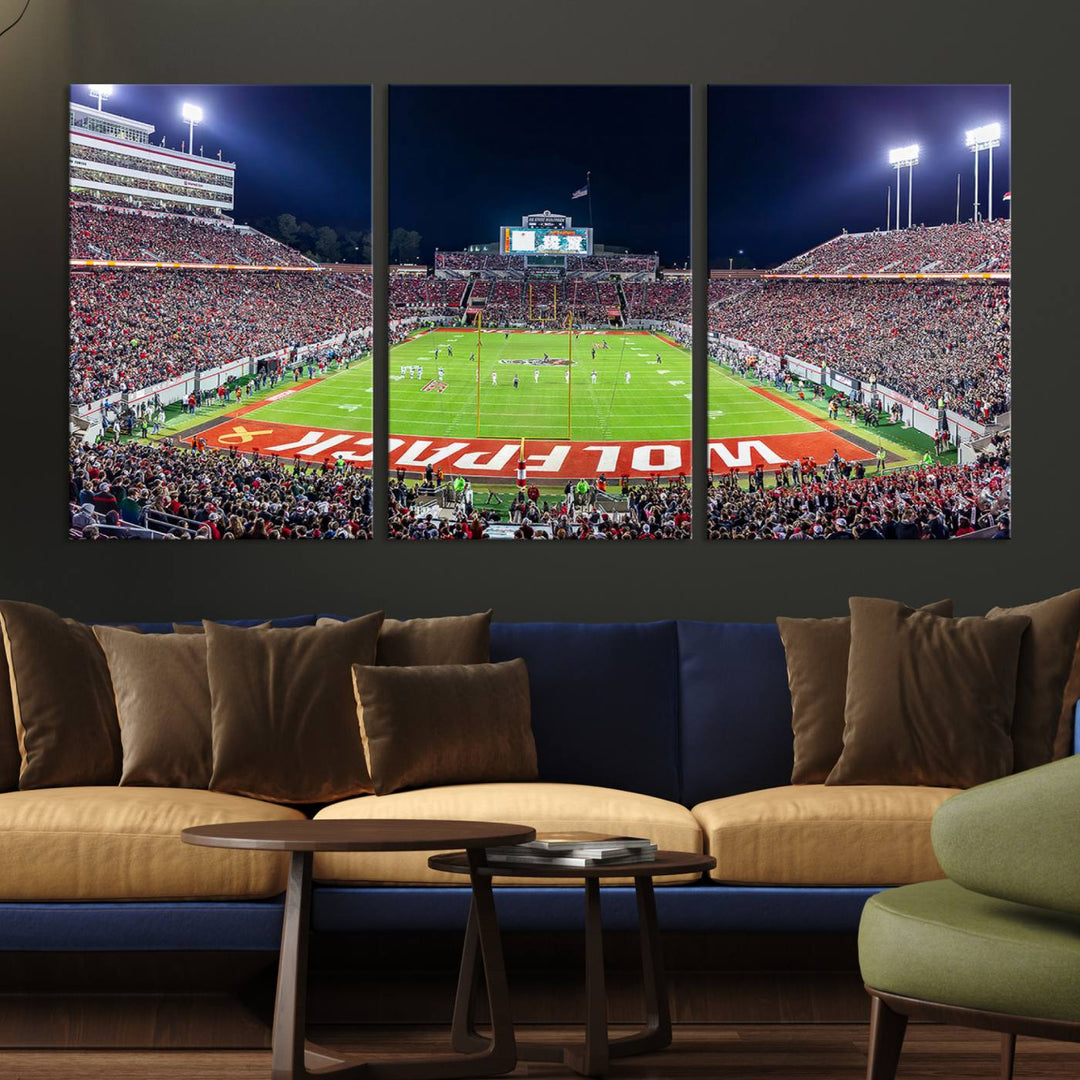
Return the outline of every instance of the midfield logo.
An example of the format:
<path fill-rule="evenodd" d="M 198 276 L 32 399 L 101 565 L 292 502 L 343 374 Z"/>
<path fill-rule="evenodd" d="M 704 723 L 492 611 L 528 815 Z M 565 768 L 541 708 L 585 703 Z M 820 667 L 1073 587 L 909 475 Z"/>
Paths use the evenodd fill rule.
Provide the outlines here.
<path fill-rule="evenodd" d="M 572 363 L 577 363 L 564 358 L 557 358 L 550 357 L 546 358 L 501 358 L 498 363 L 506 365 L 543 366 L 568 366 Z"/>

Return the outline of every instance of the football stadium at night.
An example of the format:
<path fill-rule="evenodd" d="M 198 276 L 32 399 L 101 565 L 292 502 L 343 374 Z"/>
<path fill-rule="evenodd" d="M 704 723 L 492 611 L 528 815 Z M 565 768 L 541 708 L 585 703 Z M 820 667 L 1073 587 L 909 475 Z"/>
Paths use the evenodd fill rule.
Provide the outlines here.
<path fill-rule="evenodd" d="M 1008 114 L 1008 87 L 713 87 L 710 91 L 710 248 L 714 257 L 708 293 L 709 415 L 708 535 L 715 539 L 1004 539 L 1011 535 L 1011 224 L 1005 128 L 997 121 L 970 127 L 969 117 Z M 734 144 L 747 151 L 734 171 L 720 150 Z M 899 145 L 883 153 L 881 139 L 891 137 Z"/>
<path fill-rule="evenodd" d="M 393 262 L 390 281 L 390 536 L 396 539 L 682 539 L 691 536 L 691 280 L 689 266 L 689 108 L 685 87 L 393 87 L 391 97 L 391 224 L 418 221 L 435 245 Z M 665 156 L 642 159 L 633 131 L 612 119 L 624 115 L 667 132 Z M 522 116 L 569 117 L 589 138 L 557 146 Z M 481 114 L 497 138 L 462 142 L 454 137 L 457 116 Z M 422 155 L 442 164 L 433 174 L 410 167 Z"/>
<path fill-rule="evenodd" d="M 289 244 L 233 219 L 245 183 L 243 166 L 195 148 L 193 137 L 205 118 L 201 105 L 179 101 L 181 137 L 172 146 L 150 121 L 119 114 L 119 100 L 142 101 L 156 120 L 171 87 L 74 87 L 72 97 L 90 94 L 97 105 L 70 104 L 70 536 L 81 539 L 139 539 L 366 538 L 370 531 L 372 500 L 370 469 L 372 286 L 370 267 L 338 263 L 331 269 Z M 267 117 L 286 101 L 303 114 L 365 120 L 368 88 L 288 89 L 229 87 L 231 112 L 240 113 L 232 137 L 267 157 Z M 358 171 L 367 185 L 369 150 L 364 146 Z M 354 195 L 360 221 L 368 221 L 368 203 Z M 320 228 L 317 247 L 325 251 L 329 236 Z M 201 88 L 208 97 L 224 88 Z M 116 110 L 105 105 L 116 94 Z"/>

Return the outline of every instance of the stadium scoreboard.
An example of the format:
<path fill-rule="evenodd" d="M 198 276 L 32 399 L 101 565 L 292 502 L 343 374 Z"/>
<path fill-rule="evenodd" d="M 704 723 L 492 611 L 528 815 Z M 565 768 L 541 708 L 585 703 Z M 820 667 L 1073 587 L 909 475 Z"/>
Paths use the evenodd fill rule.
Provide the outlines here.
<path fill-rule="evenodd" d="M 540 254 L 563 255 L 591 255 L 593 250 L 592 230 L 588 228 L 562 227 L 558 228 L 545 227 L 505 226 L 500 231 L 500 252 L 505 255 L 536 255 Z"/>

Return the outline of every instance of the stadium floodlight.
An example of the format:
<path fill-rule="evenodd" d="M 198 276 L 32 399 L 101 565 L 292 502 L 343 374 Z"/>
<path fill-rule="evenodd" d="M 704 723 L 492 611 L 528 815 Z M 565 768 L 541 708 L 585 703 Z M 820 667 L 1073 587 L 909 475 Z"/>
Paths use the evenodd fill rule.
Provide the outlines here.
<path fill-rule="evenodd" d="M 189 126 L 189 139 L 188 152 L 194 156 L 193 130 L 195 125 L 202 122 L 204 114 L 203 110 L 200 106 L 190 103 L 184 102 L 181 109 L 182 118 L 188 122 Z"/>
<path fill-rule="evenodd" d="M 993 185 L 993 149 L 1001 144 L 1002 126 L 998 121 L 965 131 L 965 144 L 974 154 L 974 175 L 975 179 L 974 212 L 973 220 L 977 222 L 979 218 L 979 155 L 982 150 L 988 151 L 988 220 L 993 221 L 992 189 Z"/>
<path fill-rule="evenodd" d="M 90 95 L 98 100 L 98 111 L 102 111 L 102 101 L 112 96 L 115 88 L 113 84 L 87 84 Z"/>
<path fill-rule="evenodd" d="M 896 204 L 896 229 L 900 230 L 901 188 L 901 170 L 907 167 L 909 180 L 908 191 L 908 228 L 912 226 L 912 204 L 913 172 L 914 166 L 918 164 L 920 155 L 920 146 L 918 143 L 889 150 L 889 162 L 896 170 L 897 195 Z"/>

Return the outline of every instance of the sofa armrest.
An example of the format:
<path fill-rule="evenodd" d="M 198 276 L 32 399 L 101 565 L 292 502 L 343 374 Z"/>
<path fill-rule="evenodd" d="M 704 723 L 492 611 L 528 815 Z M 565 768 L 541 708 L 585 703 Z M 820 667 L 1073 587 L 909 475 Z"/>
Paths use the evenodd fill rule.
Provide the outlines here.
<path fill-rule="evenodd" d="M 1074 709 L 1074 723 L 1073 754 L 1080 754 L 1080 700 L 1078 700 Z"/>
<path fill-rule="evenodd" d="M 950 798 L 936 811 L 930 835 L 935 853 L 947 876 L 962 887 L 997 898 L 1080 915 L 1080 756 L 1073 756 L 1057 762 L 987 783 Z"/>

